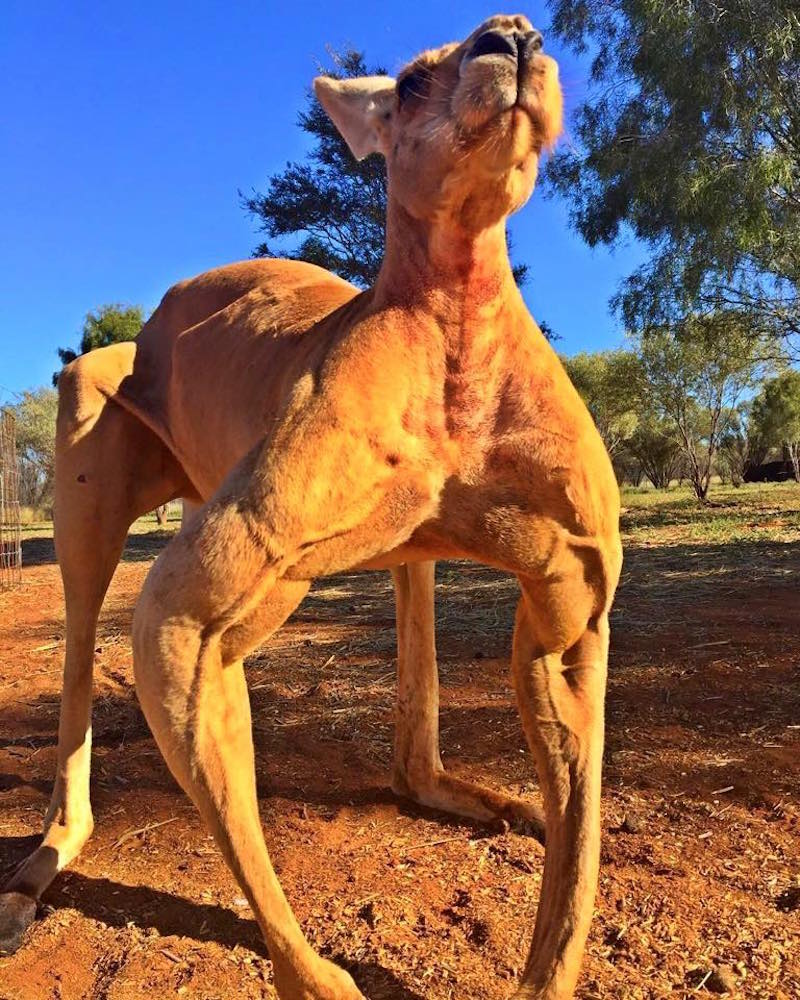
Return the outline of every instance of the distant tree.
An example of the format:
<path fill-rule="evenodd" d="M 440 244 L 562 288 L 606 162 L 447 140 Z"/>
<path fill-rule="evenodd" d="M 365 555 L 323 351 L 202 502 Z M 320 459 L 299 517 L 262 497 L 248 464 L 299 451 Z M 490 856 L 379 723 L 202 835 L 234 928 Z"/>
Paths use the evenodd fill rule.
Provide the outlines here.
<path fill-rule="evenodd" d="M 589 245 L 615 244 L 631 233 L 649 246 L 648 261 L 624 282 L 615 300 L 628 330 L 679 323 L 693 314 L 735 310 L 744 313 L 763 333 L 800 334 L 800 9 L 796 0 L 548 0 L 553 17 L 552 31 L 575 50 L 593 52 L 589 93 L 574 117 L 572 144 L 563 146 L 546 167 L 546 178 L 572 206 L 572 222 Z"/>
<path fill-rule="evenodd" d="M 386 206 L 386 165 L 383 156 L 373 154 L 358 162 L 313 93 L 309 91 L 305 109 L 299 113 L 298 126 L 312 139 L 311 148 L 303 162 L 289 162 L 285 169 L 269 178 L 265 192 L 252 191 L 250 195 L 240 194 L 243 207 L 258 222 L 258 229 L 268 238 L 255 248 L 253 256 L 286 256 L 316 264 L 363 288 L 373 286 L 379 272 L 384 253 Z M 386 74 L 382 67 L 367 68 L 363 52 L 347 49 L 341 52 L 330 51 L 331 66 L 319 70 L 327 75 L 342 78 Z M 518 284 L 523 284 L 527 274 L 527 264 L 515 264 L 514 273 Z"/>
<path fill-rule="evenodd" d="M 58 392 L 48 386 L 23 392 L 11 407 L 16 420 L 16 435 L 17 449 L 20 466 L 20 503 L 36 507 L 51 503 L 55 460 L 55 434 Z"/>
<path fill-rule="evenodd" d="M 773 445 L 784 445 L 792 463 L 795 479 L 800 483 L 800 371 L 788 370 L 765 383 L 752 403 L 752 422 L 764 440 Z"/>
<path fill-rule="evenodd" d="M 770 446 L 761 433 L 760 428 L 751 419 L 751 406 L 749 402 L 744 402 L 732 410 L 725 418 L 726 430 L 721 436 L 718 452 L 718 469 L 722 477 L 728 477 L 734 486 L 740 486 L 747 470 L 759 465 L 765 460 Z"/>
<path fill-rule="evenodd" d="M 770 365 L 771 351 L 735 313 L 723 313 L 706 317 L 693 317 L 676 330 L 661 328 L 651 330 L 637 339 L 637 351 L 640 361 L 640 390 L 652 413 L 670 427 L 685 459 L 687 476 L 699 500 L 706 498 L 720 442 L 728 430 L 732 413 L 744 393 L 755 388 Z"/>
<path fill-rule="evenodd" d="M 655 488 L 666 490 L 679 471 L 682 457 L 681 449 L 674 432 L 674 425 L 666 420 L 651 413 L 641 412 L 633 433 L 625 440 L 625 451 L 632 455 Z"/>
<path fill-rule="evenodd" d="M 78 349 L 58 348 L 58 354 L 64 366 L 73 361 L 80 355 L 85 354 L 92 350 L 116 343 L 134 340 L 143 326 L 145 319 L 143 308 L 137 305 L 129 306 L 118 304 L 105 304 L 87 314 L 83 324 L 81 339 Z M 59 372 L 53 374 L 53 385 L 57 385 Z"/>
<path fill-rule="evenodd" d="M 620 485 L 628 484 L 638 488 L 645 477 L 645 472 L 638 460 L 624 447 L 617 450 L 612 459 L 612 464 L 617 480 Z"/>
<path fill-rule="evenodd" d="M 592 353 L 581 353 L 562 359 L 567 372 L 590 412 L 609 452 L 613 456 L 625 440 L 633 431 L 637 422 L 636 410 L 639 361 L 633 352 L 622 350 L 611 350 Z"/>

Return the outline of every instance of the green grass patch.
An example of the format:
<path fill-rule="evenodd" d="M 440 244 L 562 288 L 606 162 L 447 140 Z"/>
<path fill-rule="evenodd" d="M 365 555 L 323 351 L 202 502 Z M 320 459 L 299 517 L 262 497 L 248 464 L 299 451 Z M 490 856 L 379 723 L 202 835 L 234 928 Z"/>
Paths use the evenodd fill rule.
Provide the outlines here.
<path fill-rule="evenodd" d="M 800 484 L 790 483 L 745 484 L 739 488 L 714 486 L 706 503 L 699 503 L 688 487 L 675 487 L 665 490 L 626 488 L 622 491 L 621 530 L 626 547 L 647 547 L 685 545 L 734 545 L 758 542 L 800 542 Z M 150 513 L 137 520 L 129 529 L 132 536 L 178 531 L 181 521 L 180 511 L 176 508 L 170 511 L 167 527 L 159 528 L 154 514 Z M 39 520 L 22 526 L 22 539 L 45 539 L 53 535 L 53 521 Z"/>
<path fill-rule="evenodd" d="M 181 514 L 179 510 L 169 512 L 167 525 L 162 528 L 158 524 L 154 513 L 149 513 L 138 519 L 130 526 L 129 533 L 139 535 L 159 531 L 168 531 L 173 532 L 179 530 L 181 523 Z M 22 524 L 21 529 L 22 539 L 46 538 L 53 536 L 53 520 L 39 519 Z"/>
<path fill-rule="evenodd" d="M 727 486 L 713 486 L 706 503 L 699 502 L 688 487 L 678 487 L 667 490 L 623 489 L 622 494 L 623 511 L 621 521 L 623 539 L 628 544 L 649 546 L 691 543 L 698 544 L 732 544 L 756 541 L 795 542 L 800 540 L 800 484 L 790 483 L 745 484 L 738 488 Z"/>

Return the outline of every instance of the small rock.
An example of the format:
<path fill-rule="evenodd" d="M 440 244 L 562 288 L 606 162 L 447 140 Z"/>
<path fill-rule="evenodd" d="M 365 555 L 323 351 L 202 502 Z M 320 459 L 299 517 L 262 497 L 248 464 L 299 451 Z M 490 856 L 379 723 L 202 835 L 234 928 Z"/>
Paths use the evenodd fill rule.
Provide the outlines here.
<path fill-rule="evenodd" d="M 244 897 L 237 897 L 233 899 L 233 906 L 237 908 L 245 908 L 249 906 L 248 900 Z"/>
<path fill-rule="evenodd" d="M 776 904 L 777 908 L 783 912 L 793 912 L 800 909 L 800 885 L 790 887 L 785 890 L 777 897 Z"/>
<path fill-rule="evenodd" d="M 737 984 L 736 978 L 732 968 L 725 965 L 718 965 L 712 971 L 705 985 L 709 991 L 717 994 L 732 993 L 736 990 Z"/>
<path fill-rule="evenodd" d="M 643 827 L 642 821 L 634 815 L 626 814 L 621 824 L 620 829 L 622 832 L 630 834 L 636 834 L 640 833 Z"/>

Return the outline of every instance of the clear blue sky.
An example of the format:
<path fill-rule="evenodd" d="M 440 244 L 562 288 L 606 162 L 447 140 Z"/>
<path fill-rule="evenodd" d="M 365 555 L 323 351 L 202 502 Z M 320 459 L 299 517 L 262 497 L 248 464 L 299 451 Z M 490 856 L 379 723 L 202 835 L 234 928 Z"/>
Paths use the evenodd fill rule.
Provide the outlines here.
<path fill-rule="evenodd" d="M 263 187 L 268 176 L 307 148 L 295 120 L 326 47 L 352 44 L 366 51 L 368 60 L 394 71 L 421 49 L 463 37 L 495 9 L 469 0 L 458 4 L 436 0 L 421 4 L 394 4 L 390 16 L 382 5 L 309 1 L 292 5 L 271 2 L 141 1 L 135 4 L 48 0 L 4 0 L 0 36 L 0 69 L 6 93 L 0 127 L 0 401 L 19 390 L 47 382 L 57 365 L 56 347 L 76 344 L 85 312 L 104 302 L 140 303 L 151 310 L 172 282 L 220 264 L 248 257 L 257 240 L 253 224 L 240 208 L 237 190 Z M 563 338 L 559 346 L 567 353 L 616 345 L 621 334 L 606 305 L 618 282 L 641 259 L 638 248 L 590 251 L 568 227 L 566 207 L 537 193 L 512 225 L 517 257 L 532 266 L 525 294 L 535 318 L 546 319 Z M 587 67 L 553 44 L 548 49 L 560 59 L 568 109 L 585 93 Z M 525 12 L 546 29 L 547 13 L 541 1 Z"/>

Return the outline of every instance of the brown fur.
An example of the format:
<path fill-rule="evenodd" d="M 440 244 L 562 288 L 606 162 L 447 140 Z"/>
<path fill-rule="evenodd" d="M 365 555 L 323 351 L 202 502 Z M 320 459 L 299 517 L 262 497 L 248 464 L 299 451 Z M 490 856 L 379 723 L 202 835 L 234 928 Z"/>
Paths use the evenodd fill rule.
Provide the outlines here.
<path fill-rule="evenodd" d="M 471 59 L 472 44 L 486 31 L 530 32 L 526 18 L 495 17 L 462 43 L 424 54 L 402 74 L 424 66 L 426 92 L 400 104 L 392 80 L 317 81 L 317 94 L 358 156 L 377 150 L 386 156 L 390 175 L 386 257 L 376 287 L 365 294 L 309 265 L 268 260 L 222 268 L 171 289 L 135 344 L 106 349 L 72 364 L 62 376 L 57 469 L 57 542 L 67 601 L 68 633 L 57 780 L 43 844 L 13 880 L 7 906 L 39 893 L 83 845 L 92 827 L 88 796 L 91 657 L 97 613 L 131 519 L 172 496 L 186 496 L 199 507 L 148 573 L 134 621 L 134 666 L 139 697 L 157 741 L 174 775 L 196 803 L 247 896 L 268 941 L 281 1000 L 351 1000 L 361 995 L 347 974 L 311 951 L 286 901 L 264 846 L 256 800 L 249 706 L 241 658 L 278 628 L 305 595 L 312 577 L 358 566 L 393 568 L 398 604 L 398 715 L 394 787 L 423 801 L 480 817 L 539 817 L 535 808 L 447 777 L 439 762 L 432 559 L 457 556 L 503 567 L 519 576 L 521 591 L 511 664 L 522 720 L 541 777 L 548 843 L 539 912 L 519 997 L 564 998 L 572 995 L 593 905 L 599 853 L 600 766 L 609 609 L 619 575 L 618 490 L 605 450 L 588 413 L 531 317 L 513 281 L 505 244 L 505 217 L 524 203 L 534 187 L 541 149 L 554 141 L 561 127 L 561 95 L 554 61 L 536 53 L 521 74 L 507 54 Z"/>

